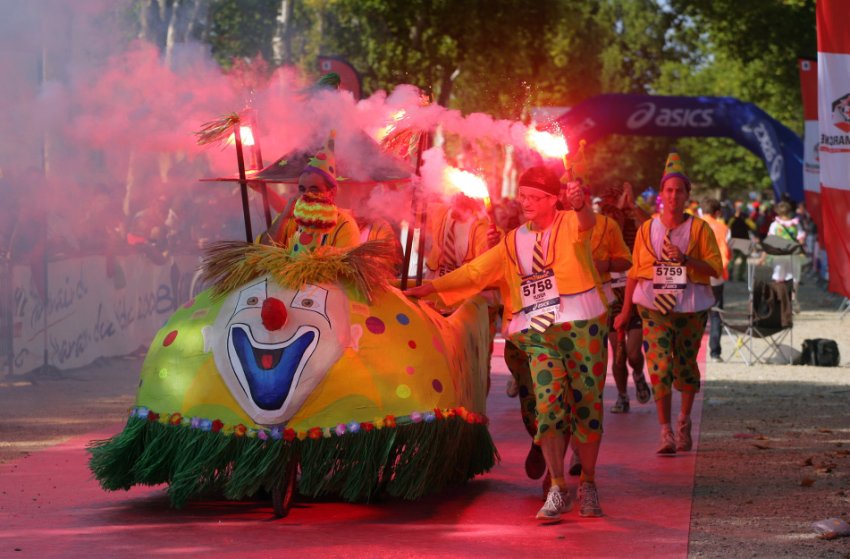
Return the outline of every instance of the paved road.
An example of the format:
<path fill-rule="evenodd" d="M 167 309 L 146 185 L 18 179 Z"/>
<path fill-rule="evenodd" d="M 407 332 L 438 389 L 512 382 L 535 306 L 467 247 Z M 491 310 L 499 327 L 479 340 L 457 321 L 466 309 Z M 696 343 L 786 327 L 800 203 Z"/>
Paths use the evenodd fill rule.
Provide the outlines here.
<path fill-rule="evenodd" d="M 665 459 L 654 456 L 658 430 L 652 405 L 635 405 L 629 415 L 606 415 L 606 433 L 597 475 L 605 518 L 581 519 L 573 511 L 559 525 L 539 526 L 532 518 L 541 503 L 539 482 L 526 479 L 522 468 L 529 441 L 519 419 L 516 400 L 505 397 L 503 387 L 508 374 L 498 358 L 494 358 L 493 389 L 488 402 L 491 430 L 503 460 L 491 473 L 461 488 L 417 502 L 395 501 L 365 505 L 326 501 L 300 501 L 286 519 L 274 519 L 268 502 L 193 501 L 181 510 L 170 509 L 163 488 L 133 488 L 130 492 L 104 493 L 92 479 L 86 465 L 85 444 L 94 438 L 105 438 L 121 428 L 117 415 L 114 424 L 0 465 L 0 557 L 111 557 L 281 557 L 295 552 L 300 557 L 526 557 L 574 556 L 589 557 L 686 557 L 696 452 Z M 615 399 L 611 376 L 606 391 L 606 409 Z M 694 426 L 698 434 L 702 400 L 698 398 Z"/>

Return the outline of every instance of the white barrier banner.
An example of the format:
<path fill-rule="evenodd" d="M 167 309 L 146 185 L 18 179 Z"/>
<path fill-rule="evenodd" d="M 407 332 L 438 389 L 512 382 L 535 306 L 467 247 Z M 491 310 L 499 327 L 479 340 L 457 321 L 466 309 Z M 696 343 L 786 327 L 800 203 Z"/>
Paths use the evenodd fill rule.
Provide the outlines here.
<path fill-rule="evenodd" d="M 80 257 L 49 263 L 47 284 L 48 298 L 46 307 L 37 289 L 29 266 L 15 266 L 12 271 L 12 319 L 13 373 L 21 375 L 45 364 L 45 349 L 47 365 L 63 370 L 87 365 L 98 358 L 125 355 L 148 345 L 157 331 L 174 311 L 190 297 L 190 286 L 198 265 L 198 257 L 180 255 L 159 266 L 140 254 L 117 257 L 111 262 L 107 274 L 107 258 L 103 256 Z"/>

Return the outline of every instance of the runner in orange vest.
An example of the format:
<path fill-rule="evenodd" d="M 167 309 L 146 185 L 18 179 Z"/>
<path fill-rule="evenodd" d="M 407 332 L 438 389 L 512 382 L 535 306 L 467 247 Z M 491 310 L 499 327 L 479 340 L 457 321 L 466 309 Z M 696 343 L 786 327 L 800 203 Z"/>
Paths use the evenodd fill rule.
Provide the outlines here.
<path fill-rule="evenodd" d="M 448 204 L 430 204 L 428 210 L 428 229 L 431 246 L 425 261 L 426 271 L 425 279 L 433 279 L 443 276 L 485 252 L 488 248 L 487 237 L 489 222 L 483 215 L 483 203 L 458 192 L 451 198 Z"/>
<path fill-rule="evenodd" d="M 700 390 L 700 371 L 696 360 L 706 324 L 708 309 L 715 303 L 708 278 L 722 275 L 722 261 L 713 232 L 703 219 L 683 213 L 690 190 L 690 182 L 685 173 L 677 153 L 670 153 L 661 182 L 662 211 L 659 216 L 645 222 L 639 230 L 633 252 L 633 267 L 629 270 L 623 309 L 614 322 L 615 329 L 624 329 L 635 304 L 643 320 L 644 349 L 661 429 L 661 444 L 657 452 L 661 456 L 692 449 L 690 416 L 696 393 Z M 681 392 L 681 406 L 676 435 L 671 428 L 672 388 Z"/>
<path fill-rule="evenodd" d="M 715 307 L 722 309 L 724 301 L 724 282 L 729 279 L 728 265 L 731 258 L 731 253 L 728 243 L 730 237 L 729 230 L 720 219 L 722 209 L 719 200 L 708 198 L 703 201 L 702 208 L 702 217 L 709 225 L 715 237 L 720 253 L 724 271 L 720 277 L 711 277 L 710 282 L 715 300 Z M 709 314 L 709 343 L 710 359 L 713 363 L 722 361 L 721 352 L 721 324 L 719 314 L 712 310 Z"/>
<path fill-rule="evenodd" d="M 552 481 L 545 503 L 536 515 L 539 520 L 554 521 L 573 507 L 564 476 L 564 458 L 570 436 L 577 438 L 582 465 L 579 493 L 580 516 L 602 516 L 595 480 L 595 469 L 602 433 L 602 393 L 607 362 L 607 311 L 598 274 L 593 263 L 588 240 L 596 219 L 577 182 L 568 184 L 567 199 L 576 212 L 563 212 L 555 209 L 562 186 L 555 173 L 542 166 L 530 168 L 519 178 L 519 197 L 527 223 L 508 233 L 500 243 L 480 256 L 449 274 L 406 292 L 408 296 L 423 297 L 437 292 L 447 305 L 463 300 L 491 285 L 501 285 L 509 294 L 504 316 L 511 321 L 506 329 L 512 342 L 531 357 L 530 367 L 536 398 L 537 440 L 540 444 Z"/>
<path fill-rule="evenodd" d="M 628 367 L 631 366 L 636 396 L 640 403 L 647 403 L 651 397 L 651 392 L 644 375 L 644 357 L 641 349 L 642 341 L 641 320 L 637 313 L 633 313 L 627 327 L 619 332 L 612 329 L 610 339 L 613 350 L 612 373 L 614 377 L 618 394 L 617 401 L 609 410 L 613 413 L 628 413 L 630 409 L 630 401 L 628 395 Z M 619 188 L 612 188 L 602 196 L 601 207 L 602 212 L 614 220 L 620 227 L 624 241 L 631 251 L 634 244 L 638 228 L 649 216 L 635 205 L 631 184 L 626 182 Z M 612 274 L 612 290 L 615 296 L 611 304 L 611 322 L 621 310 L 625 294 L 626 273 Z"/>

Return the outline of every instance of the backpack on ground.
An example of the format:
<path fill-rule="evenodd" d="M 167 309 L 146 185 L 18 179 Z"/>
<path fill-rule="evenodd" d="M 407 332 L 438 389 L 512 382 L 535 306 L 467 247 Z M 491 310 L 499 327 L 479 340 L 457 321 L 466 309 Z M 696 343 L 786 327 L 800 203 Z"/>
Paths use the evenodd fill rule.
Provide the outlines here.
<path fill-rule="evenodd" d="M 802 348 L 802 353 L 799 360 L 799 364 L 826 367 L 834 367 L 839 365 L 840 361 L 840 355 L 837 343 L 834 340 L 817 338 L 804 340 Z"/>

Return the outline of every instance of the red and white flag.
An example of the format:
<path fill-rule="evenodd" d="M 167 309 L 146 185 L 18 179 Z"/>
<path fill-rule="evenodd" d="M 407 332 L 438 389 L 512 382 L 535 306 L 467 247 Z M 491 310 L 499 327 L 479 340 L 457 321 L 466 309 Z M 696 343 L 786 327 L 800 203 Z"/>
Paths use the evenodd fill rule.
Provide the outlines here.
<path fill-rule="evenodd" d="M 818 63 L 818 115 L 820 138 L 820 177 L 821 203 L 825 244 L 829 263 L 829 290 L 850 298 L 850 3 L 845 0 L 818 0 L 816 7 L 817 17 Z"/>
<path fill-rule="evenodd" d="M 819 244 L 824 245 L 820 195 L 819 156 L 819 142 L 820 136 L 818 118 L 818 80 L 817 61 L 808 59 L 798 59 L 798 67 L 800 76 L 804 121 L 804 143 L 803 172 L 804 200 L 808 211 L 817 226 Z"/>

